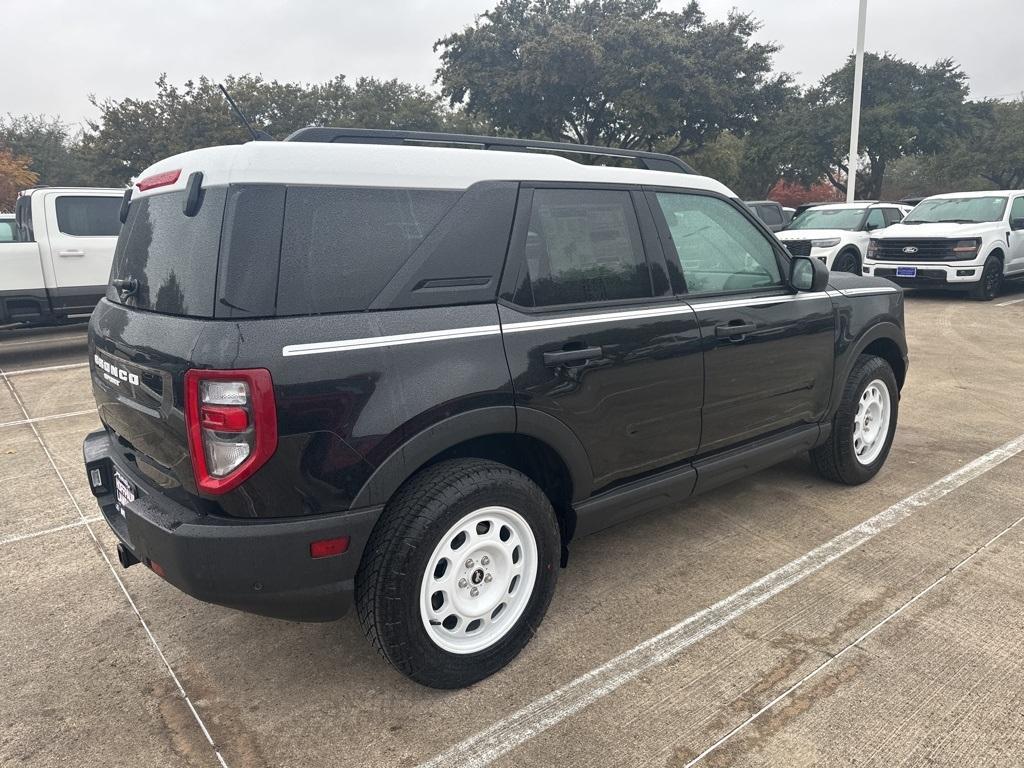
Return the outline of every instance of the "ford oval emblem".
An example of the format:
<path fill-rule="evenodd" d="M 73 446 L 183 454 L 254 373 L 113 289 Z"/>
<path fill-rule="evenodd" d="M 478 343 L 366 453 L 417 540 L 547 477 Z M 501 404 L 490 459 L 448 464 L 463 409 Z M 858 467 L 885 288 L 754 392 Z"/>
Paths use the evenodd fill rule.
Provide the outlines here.
<path fill-rule="evenodd" d="M 914 254 L 918 252 L 918 248 L 914 246 L 907 246 L 902 249 L 902 253 L 909 254 Z"/>

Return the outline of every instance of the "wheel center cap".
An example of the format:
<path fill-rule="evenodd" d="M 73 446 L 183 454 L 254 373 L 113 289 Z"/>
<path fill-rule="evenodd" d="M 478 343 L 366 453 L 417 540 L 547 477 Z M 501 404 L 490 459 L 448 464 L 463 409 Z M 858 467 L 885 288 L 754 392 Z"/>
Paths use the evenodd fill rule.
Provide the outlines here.
<path fill-rule="evenodd" d="M 479 569 L 474 570 L 470 578 L 471 582 L 475 585 L 479 585 L 484 579 L 484 574 L 483 569 L 477 568 Z"/>

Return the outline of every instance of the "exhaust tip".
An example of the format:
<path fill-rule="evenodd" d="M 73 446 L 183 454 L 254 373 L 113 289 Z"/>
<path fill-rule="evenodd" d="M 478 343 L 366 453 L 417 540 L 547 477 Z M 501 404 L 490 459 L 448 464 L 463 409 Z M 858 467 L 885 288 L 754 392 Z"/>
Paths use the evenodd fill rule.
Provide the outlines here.
<path fill-rule="evenodd" d="M 122 567 L 126 569 L 141 562 L 135 556 L 124 544 L 119 542 L 117 545 L 117 553 L 118 559 Z"/>

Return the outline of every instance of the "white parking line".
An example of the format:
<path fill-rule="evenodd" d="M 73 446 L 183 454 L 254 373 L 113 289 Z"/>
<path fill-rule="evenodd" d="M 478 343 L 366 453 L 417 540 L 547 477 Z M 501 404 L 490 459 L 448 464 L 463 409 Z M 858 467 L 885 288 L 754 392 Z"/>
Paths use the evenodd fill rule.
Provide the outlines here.
<path fill-rule="evenodd" d="M 997 303 L 996 306 L 1003 307 L 1012 305 L 1020 303 L 1024 303 L 1024 298 L 1020 298 L 1011 300 Z"/>
<path fill-rule="evenodd" d="M 96 517 L 83 518 L 71 523 L 28 533 L 9 535 L 0 539 L 0 545 L 7 544 L 38 537 L 85 525 L 102 520 L 102 516 L 94 516 Z"/>
<path fill-rule="evenodd" d="M 50 371 L 62 370 L 86 367 L 90 364 L 87 362 L 78 363 L 58 365 L 8 371 L 0 371 L 5 377 L 36 373 Z"/>
<path fill-rule="evenodd" d="M 29 424 L 50 464 L 79 515 L 80 520 L 92 539 L 97 550 L 107 565 L 113 577 L 127 600 L 181 696 L 184 700 L 222 767 L 227 768 L 227 764 L 212 738 L 206 725 L 196 709 L 130 594 L 120 576 L 115 569 L 64 477 L 52 455 L 34 424 Z M 25 417 L 29 419 L 27 410 L 9 379 L 10 374 L 0 370 L 0 375 Z"/>
<path fill-rule="evenodd" d="M 709 607 L 687 618 L 660 634 L 643 642 L 552 692 L 422 764 L 419 768 L 440 768 L 450 766 L 465 768 L 483 768 L 522 744 L 612 693 L 644 672 L 673 658 L 686 649 L 905 519 L 910 515 L 992 469 L 1024 450 L 1024 435 L 1020 435 L 870 518 Z"/>
<path fill-rule="evenodd" d="M 686 764 L 683 768 L 689 768 L 719 748 L 727 741 L 756 720 L 803 685 L 842 657 L 851 649 L 858 646 L 877 631 L 917 602 L 972 560 L 1024 521 L 1023 516 L 1006 527 L 996 535 L 903 604 L 850 643 L 837 653 L 827 659 L 812 671 L 784 691 L 744 721 L 732 729 Z"/>
<path fill-rule="evenodd" d="M 0 423 L 0 428 L 38 423 L 39 422 L 48 421 L 96 413 L 97 409 L 93 408 L 85 410 L 24 419 Z"/>
<path fill-rule="evenodd" d="M 0 351 L 11 347 L 29 345 L 49 344 L 68 341 L 83 341 L 87 339 L 87 334 L 83 334 L 55 337 L 43 337 L 32 339 L 17 341 L 0 341 Z"/>

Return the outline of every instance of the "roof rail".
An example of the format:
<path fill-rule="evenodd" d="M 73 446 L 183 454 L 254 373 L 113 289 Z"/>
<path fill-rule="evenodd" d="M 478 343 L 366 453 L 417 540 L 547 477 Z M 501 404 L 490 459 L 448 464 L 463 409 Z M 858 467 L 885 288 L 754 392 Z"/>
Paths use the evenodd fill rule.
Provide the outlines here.
<path fill-rule="evenodd" d="M 398 144 L 418 146 L 429 145 L 457 145 L 470 148 L 505 151 L 533 151 L 604 157 L 630 158 L 636 166 L 644 169 L 693 174 L 697 171 L 676 156 L 660 153 L 571 143 L 436 132 L 374 129 L 335 128 L 327 127 L 307 127 L 296 131 L 287 137 L 285 141 L 332 143 Z"/>

